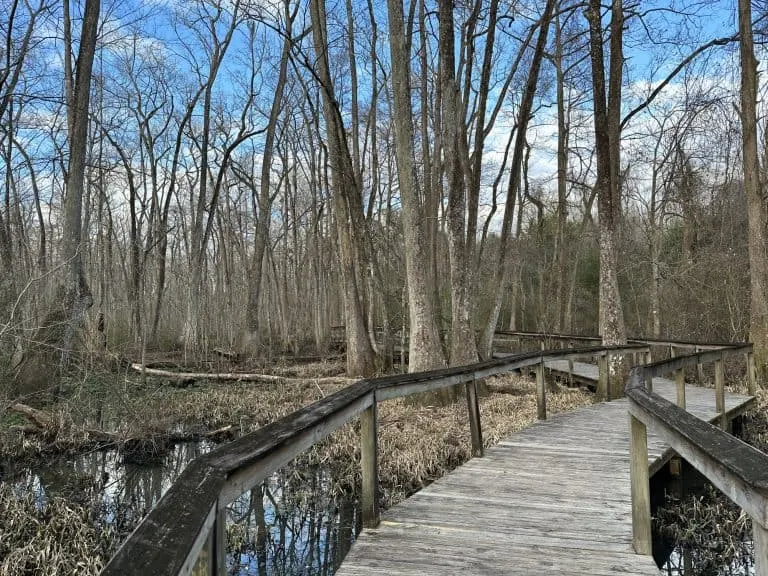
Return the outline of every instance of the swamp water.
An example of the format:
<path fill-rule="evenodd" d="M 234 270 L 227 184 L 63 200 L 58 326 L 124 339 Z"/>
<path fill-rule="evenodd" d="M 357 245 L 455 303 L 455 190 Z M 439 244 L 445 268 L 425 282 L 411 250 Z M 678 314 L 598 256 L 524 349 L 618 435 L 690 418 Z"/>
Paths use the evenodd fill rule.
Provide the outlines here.
<path fill-rule="evenodd" d="M 240 575 L 318 575 L 333 574 L 360 531 L 360 515 L 355 498 L 333 497 L 330 488 L 330 473 L 324 469 L 309 471 L 286 468 L 273 475 L 261 485 L 246 493 L 228 507 L 227 543 L 228 549 L 228 573 Z M 10 485 L 19 496 L 33 494 L 36 506 L 42 508 L 51 497 L 61 497 L 74 504 L 89 506 L 100 530 L 108 530 L 115 541 L 122 542 L 137 524 L 169 488 L 191 460 L 213 448 L 209 443 L 179 443 L 164 457 L 151 465 L 133 465 L 124 462 L 116 451 L 100 451 L 74 457 L 53 459 L 44 465 L 21 469 L 0 462 L 0 482 Z"/>
<path fill-rule="evenodd" d="M 737 508 L 729 502 L 697 471 L 685 461 L 681 461 L 681 475 L 674 477 L 669 472 L 669 466 L 663 469 L 651 480 L 651 492 L 653 524 L 653 555 L 662 576 L 755 576 L 753 545 L 751 538 L 751 530 L 746 530 L 746 521 Z"/>

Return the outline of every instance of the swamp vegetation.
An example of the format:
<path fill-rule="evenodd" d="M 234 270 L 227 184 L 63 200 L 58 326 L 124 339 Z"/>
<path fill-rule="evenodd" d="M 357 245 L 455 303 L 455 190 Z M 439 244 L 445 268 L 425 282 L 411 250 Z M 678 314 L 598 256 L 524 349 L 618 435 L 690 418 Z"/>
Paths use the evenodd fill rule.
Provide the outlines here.
<path fill-rule="evenodd" d="M 341 364 L 323 362 L 299 366 L 259 367 L 286 379 L 281 382 L 248 382 L 201 380 L 183 383 L 146 376 L 126 368 L 117 373 L 93 373 L 80 381 L 67 381 L 59 402 L 46 407 L 47 428 L 17 412 L 6 411 L 0 433 L 0 455 L 5 464 L 0 473 L 0 576 L 32 573 L 95 574 L 193 457 L 215 447 L 216 443 L 253 430 L 345 386 Z M 237 574 L 262 573 L 267 562 L 276 563 L 277 573 L 326 573 L 340 560 L 359 528 L 354 504 L 359 482 L 359 429 L 349 424 L 271 478 L 265 485 L 240 498 L 229 510 L 228 547 L 230 568 Z M 415 404 L 396 399 L 380 406 L 380 459 L 381 505 L 389 507 L 471 457 L 466 406 L 461 402 L 449 405 Z M 487 446 L 536 421 L 535 383 L 524 377 L 511 376 L 490 379 L 480 403 Z M 592 403 L 592 395 L 585 391 L 558 387 L 548 401 L 551 413 L 567 410 Z M 291 543 L 290 554 L 282 548 Z"/>

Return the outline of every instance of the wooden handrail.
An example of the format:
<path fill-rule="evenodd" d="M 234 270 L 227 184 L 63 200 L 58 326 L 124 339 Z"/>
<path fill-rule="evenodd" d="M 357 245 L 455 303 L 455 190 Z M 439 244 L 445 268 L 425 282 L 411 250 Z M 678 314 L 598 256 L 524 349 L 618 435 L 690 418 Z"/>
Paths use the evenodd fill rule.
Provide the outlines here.
<path fill-rule="evenodd" d="M 649 348 L 639 343 L 624 346 L 590 347 L 525 353 L 452 368 L 362 380 L 194 460 L 128 538 L 103 570 L 104 575 L 166 575 L 188 574 L 205 549 L 209 574 L 223 574 L 225 553 L 225 509 L 227 505 L 303 452 L 359 415 L 362 423 L 361 448 L 363 476 L 362 511 L 364 527 L 378 525 L 377 428 L 376 404 L 382 401 L 466 383 L 473 456 L 482 456 L 483 448 L 476 384 L 482 378 L 528 367 L 538 367 L 537 392 L 539 418 L 546 418 L 546 403 L 542 367 L 545 361 L 644 352 Z"/>
<path fill-rule="evenodd" d="M 701 343 L 690 341 L 666 339 L 659 339 L 640 337 L 629 337 L 626 343 L 633 344 L 643 344 L 655 346 L 668 346 L 683 349 L 689 349 L 714 350 L 726 348 L 739 347 L 748 345 L 747 343 L 715 342 Z M 494 335 L 501 336 L 508 336 L 520 338 L 539 339 L 546 339 L 558 341 L 563 341 L 602 342 L 602 337 L 594 335 L 589 335 L 559 334 L 543 332 L 523 331 L 511 331 L 497 330 Z"/>
<path fill-rule="evenodd" d="M 647 427 L 651 427 L 677 454 L 688 462 L 735 503 L 747 512 L 753 521 L 756 575 L 768 576 L 768 456 L 726 432 L 726 413 L 723 388 L 722 357 L 729 354 L 752 354 L 752 344 L 741 344 L 713 351 L 692 354 L 633 368 L 630 372 L 625 390 L 629 402 L 630 424 L 630 468 L 633 522 L 633 543 L 637 554 L 652 554 L 647 437 Z M 692 415 L 684 409 L 685 396 L 678 393 L 679 407 L 649 390 L 648 383 L 653 377 L 675 372 L 677 381 L 687 366 L 697 366 L 704 362 L 715 362 L 717 367 L 716 408 L 720 415 L 719 428 Z M 754 385 L 750 374 L 750 386 Z M 748 371 L 753 369 L 749 362 Z"/>

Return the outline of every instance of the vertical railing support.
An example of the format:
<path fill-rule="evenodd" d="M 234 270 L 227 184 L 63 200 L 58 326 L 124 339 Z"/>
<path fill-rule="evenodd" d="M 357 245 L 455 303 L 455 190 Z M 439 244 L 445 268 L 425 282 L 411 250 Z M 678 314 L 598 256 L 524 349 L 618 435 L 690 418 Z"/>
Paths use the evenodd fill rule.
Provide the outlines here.
<path fill-rule="evenodd" d="M 704 374 L 703 365 L 700 361 L 697 364 L 697 386 L 703 386 L 704 382 Z M 698 353 L 702 350 L 697 346 L 695 349 L 695 353 L 699 354 Z"/>
<path fill-rule="evenodd" d="M 647 442 L 647 430 L 645 424 L 630 414 L 630 475 L 632 508 L 633 544 L 636 554 L 652 555 L 651 513 L 650 504 L 649 470 Z"/>
<path fill-rule="evenodd" d="M 602 353 L 598 358 L 598 365 L 599 373 L 597 389 L 597 400 L 602 401 L 608 399 L 608 377 L 609 379 L 608 370 L 609 370 L 607 353 Z"/>
<path fill-rule="evenodd" d="M 480 415 L 476 379 L 475 381 L 474 376 L 472 380 L 466 383 L 466 391 L 472 446 L 472 454 L 476 457 L 482 457 L 484 454 L 484 450 Z"/>
<path fill-rule="evenodd" d="M 675 358 L 676 356 L 676 348 L 672 345 L 670 343 L 669 350 L 670 354 L 670 358 Z"/>
<path fill-rule="evenodd" d="M 715 410 L 720 415 L 719 422 L 720 428 L 727 431 L 728 424 L 725 407 L 724 373 L 722 355 L 715 363 Z"/>
<path fill-rule="evenodd" d="M 574 384 L 574 379 L 573 375 L 574 363 L 572 358 L 568 358 L 568 385 L 572 387 Z M 573 340 L 569 340 L 568 346 L 571 350 L 574 346 Z"/>
<path fill-rule="evenodd" d="M 653 391 L 653 379 L 652 375 L 650 371 L 645 371 L 645 384 L 646 388 L 649 393 Z M 645 364 L 647 365 L 652 363 L 652 358 L 650 346 L 645 354 Z"/>
<path fill-rule="evenodd" d="M 760 524 L 757 520 L 753 518 L 753 531 L 755 571 L 755 576 L 768 576 L 768 529 Z"/>
<path fill-rule="evenodd" d="M 226 559 L 226 507 L 217 510 L 215 523 L 211 531 L 212 537 L 212 572 L 213 576 L 226 576 L 227 572 Z"/>
<path fill-rule="evenodd" d="M 677 405 L 685 410 L 686 407 L 686 399 L 685 376 L 685 370 L 681 368 L 675 371 L 675 379 L 677 391 Z"/>
<path fill-rule="evenodd" d="M 756 369 L 754 355 L 753 351 L 746 354 L 746 365 L 747 373 L 748 389 L 748 393 L 753 396 L 756 394 Z"/>
<path fill-rule="evenodd" d="M 377 404 L 374 392 L 371 406 L 362 412 L 360 419 L 361 423 L 361 458 L 362 480 L 361 508 L 363 525 L 366 528 L 375 528 L 379 523 L 378 482 Z"/>
<path fill-rule="evenodd" d="M 545 385 L 544 362 L 542 358 L 536 369 L 537 399 L 537 404 L 538 420 L 546 420 L 547 413 L 546 408 L 546 392 Z"/>

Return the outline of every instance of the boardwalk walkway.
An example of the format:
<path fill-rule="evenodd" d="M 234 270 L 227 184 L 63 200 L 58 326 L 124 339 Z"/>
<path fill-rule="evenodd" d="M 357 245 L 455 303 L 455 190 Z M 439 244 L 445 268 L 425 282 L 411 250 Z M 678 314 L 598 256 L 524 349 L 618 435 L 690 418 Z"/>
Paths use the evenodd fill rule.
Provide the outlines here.
<path fill-rule="evenodd" d="M 336 574 L 343 576 L 376 574 L 413 575 L 471 574 L 654 575 L 659 572 L 651 557 L 636 555 L 631 546 L 632 533 L 627 400 L 594 405 L 551 417 L 515 434 L 488 450 L 484 458 L 475 458 L 383 514 L 379 528 L 364 530 Z M 687 409 L 702 419 L 715 420 L 715 390 L 686 386 Z M 667 449 L 660 437 L 648 433 L 649 463 L 652 472 L 664 465 Z M 754 398 L 727 393 L 725 405 L 731 419 L 754 403 Z M 676 395 L 675 382 L 655 377 L 653 391 L 674 402 Z M 597 367 L 576 362 L 573 370 L 584 378 L 597 377 Z M 562 365 L 550 364 L 549 369 L 568 371 L 567 360 Z"/>

